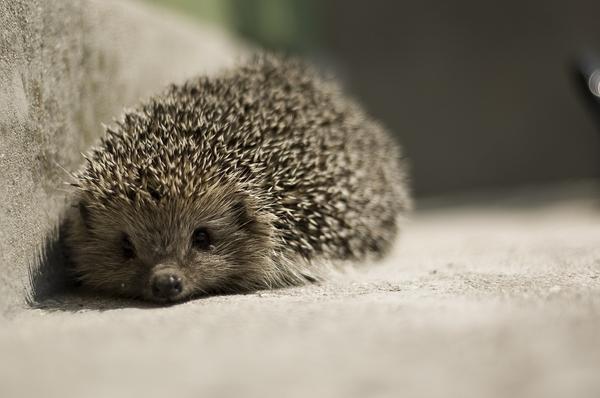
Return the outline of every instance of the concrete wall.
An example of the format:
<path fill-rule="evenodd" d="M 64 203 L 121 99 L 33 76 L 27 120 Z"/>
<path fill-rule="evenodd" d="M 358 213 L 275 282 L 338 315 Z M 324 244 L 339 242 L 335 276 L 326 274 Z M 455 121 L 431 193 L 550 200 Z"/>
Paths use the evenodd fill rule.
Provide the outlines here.
<path fill-rule="evenodd" d="M 233 40 L 214 28 L 201 28 L 139 3 L 122 1 L 60 0 L 0 0 L 0 315 L 25 305 L 29 287 L 29 267 L 37 269 L 40 261 L 53 253 L 45 253 L 54 240 L 59 215 L 65 204 L 68 176 L 64 170 L 76 169 L 80 161 L 80 152 L 85 150 L 102 131 L 101 124 L 117 117 L 124 106 L 131 105 L 170 82 L 179 81 L 191 75 L 213 71 L 235 60 L 240 50 Z M 37 280 L 52 278 L 37 271 Z"/>

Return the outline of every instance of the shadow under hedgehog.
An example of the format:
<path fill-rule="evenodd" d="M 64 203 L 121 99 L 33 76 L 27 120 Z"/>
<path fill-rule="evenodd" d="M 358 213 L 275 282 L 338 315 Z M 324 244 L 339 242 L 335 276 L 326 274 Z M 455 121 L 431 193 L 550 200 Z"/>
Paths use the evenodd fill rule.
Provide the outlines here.
<path fill-rule="evenodd" d="M 73 205 L 67 216 L 65 241 L 74 276 L 86 287 L 121 296 L 136 297 L 158 302 L 174 302 L 201 295 L 240 292 L 296 285 L 321 279 L 329 265 L 363 262 L 380 258 L 389 250 L 397 234 L 401 217 L 410 205 L 404 164 L 399 147 L 382 127 L 367 116 L 355 103 L 343 96 L 334 82 L 319 78 L 313 70 L 298 60 L 261 54 L 215 77 L 199 77 L 171 87 L 123 115 L 86 157 L 87 163 L 74 175 L 76 191 Z"/>

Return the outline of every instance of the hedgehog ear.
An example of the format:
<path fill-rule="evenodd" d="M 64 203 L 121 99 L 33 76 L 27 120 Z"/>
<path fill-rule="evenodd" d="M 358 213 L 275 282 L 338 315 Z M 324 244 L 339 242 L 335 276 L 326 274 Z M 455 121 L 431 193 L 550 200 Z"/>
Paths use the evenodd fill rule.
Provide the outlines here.
<path fill-rule="evenodd" d="M 255 222 L 254 218 L 253 218 L 245 200 L 243 199 L 238 199 L 233 203 L 232 208 L 235 217 L 238 224 L 243 227 L 251 227 L 251 224 Z"/>
<path fill-rule="evenodd" d="M 269 235 L 270 228 L 267 223 L 263 221 L 260 215 L 252 206 L 246 198 L 238 198 L 232 205 L 232 210 L 235 217 L 236 221 L 241 228 L 254 233 L 264 235 Z"/>
<path fill-rule="evenodd" d="M 82 200 L 81 199 L 77 205 L 81 219 L 86 227 L 86 228 L 90 229 L 90 213 L 87 204 Z"/>

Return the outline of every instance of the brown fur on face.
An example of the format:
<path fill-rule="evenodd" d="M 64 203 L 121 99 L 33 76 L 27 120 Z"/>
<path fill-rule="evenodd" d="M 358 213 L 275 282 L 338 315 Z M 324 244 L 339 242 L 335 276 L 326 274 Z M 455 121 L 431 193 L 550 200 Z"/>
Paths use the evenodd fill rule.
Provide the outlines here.
<path fill-rule="evenodd" d="M 141 203 L 124 199 L 115 200 L 103 207 L 94 207 L 94 199 L 83 193 L 70 215 L 70 226 L 67 241 L 78 278 L 86 285 L 108 293 L 159 301 L 167 301 L 152 294 L 151 280 L 156 273 L 166 272 L 178 276 L 182 282 L 182 291 L 169 301 L 178 301 L 200 294 L 220 293 L 255 289 L 267 286 L 277 278 L 275 269 L 271 269 L 272 233 L 269 218 L 252 209 L 251 200 L 243 195 L 222 187 L 213 187 L 200 196 L 173 200 L 166 198 Z M 197 228 L 204 228 L 211 237 L 210 248 L 195 248 L 192 242 L 192 235 Z M 124 239 L 128 239 L 131 247 L 124 247 Z"/>

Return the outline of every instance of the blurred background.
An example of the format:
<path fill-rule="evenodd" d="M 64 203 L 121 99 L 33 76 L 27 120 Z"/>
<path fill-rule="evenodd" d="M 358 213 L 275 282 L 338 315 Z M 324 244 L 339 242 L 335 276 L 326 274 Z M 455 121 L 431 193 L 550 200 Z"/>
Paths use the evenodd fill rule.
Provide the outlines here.
<path fill-rule="evenodd" d="M 249 42 L 267 48 L 303 55 L 331 70 L 340 77 L 347 90 L 360 100 L 371 114 L 382 121 L 401 141 L 412 164 L 413 187 L 417 196 L 430 196 L 450 192 L 480 190 L 594 177 L 600 173 L 600 137 L 573 84 L 570 67 L 573 57 L 588 49 L 600 48 L 600 2 L 596 0 L 509 0 L 501 2 L 466 0 L 445 1 L 437 0 L 370 1 L 344 0 L 145 0 L 198 20 L 220 25 Z"/>

